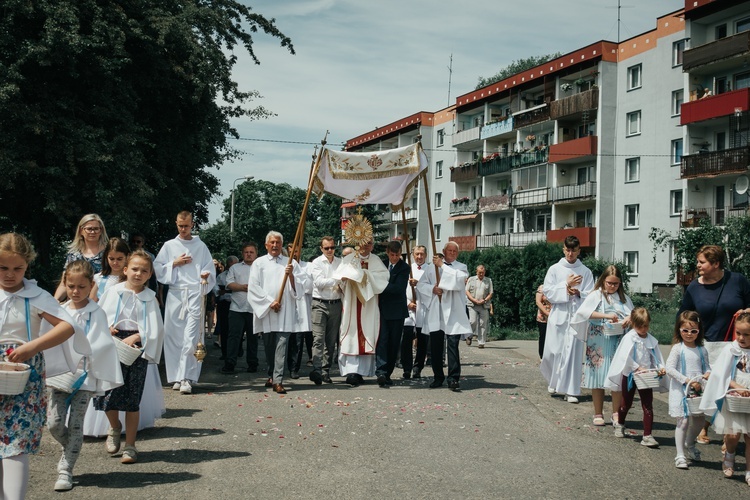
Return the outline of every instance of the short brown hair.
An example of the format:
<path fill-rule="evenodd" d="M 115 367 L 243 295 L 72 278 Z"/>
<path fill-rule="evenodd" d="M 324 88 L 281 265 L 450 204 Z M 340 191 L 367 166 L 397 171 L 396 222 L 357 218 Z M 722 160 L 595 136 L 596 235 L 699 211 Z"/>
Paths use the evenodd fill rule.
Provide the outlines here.
<path fill-rule="evenodd" d="M 720 246 L 716 245 L 703 245 L 697 253 L 696 256 L 697 257 L 701 255 L 711 264 L 719 264 L 719 268 L 723 269 L 725 261 L 725 252 Z"/>
<path fill-rule="evenodd" d="M 402 246 L 400 241 L 394 240 L 390 241 L 389 241 L 386 247 L 386 251 L 392 253 L 401 253 Z"/>
<path fill-rule="evenodd" d="M 704 331 L 702 322 L 699 315 L 696 311 L 686 310 L 679 314 L 675 323 L 674 332 L 672 342 L 672 344 L 676 344 L 682 342 L 682 338 L 680 332 L 680 330 L 683 324 L 689 322 L 695 323 L 698 327 L 699 332 L 695 341 L 697 346 L 702 346 L 704 343 Z"/>

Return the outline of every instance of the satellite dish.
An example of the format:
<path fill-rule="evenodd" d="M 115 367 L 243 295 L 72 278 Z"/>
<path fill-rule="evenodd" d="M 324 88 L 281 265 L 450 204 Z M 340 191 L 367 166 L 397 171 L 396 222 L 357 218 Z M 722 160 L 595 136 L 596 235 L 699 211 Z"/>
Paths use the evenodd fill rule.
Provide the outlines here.
<path fill-rule="evenodd" d="M 735 192 L 741 195 L 746 193 L 750 187 L 750 179 L 745 175 L 740 175 L 735 182 Z"/>

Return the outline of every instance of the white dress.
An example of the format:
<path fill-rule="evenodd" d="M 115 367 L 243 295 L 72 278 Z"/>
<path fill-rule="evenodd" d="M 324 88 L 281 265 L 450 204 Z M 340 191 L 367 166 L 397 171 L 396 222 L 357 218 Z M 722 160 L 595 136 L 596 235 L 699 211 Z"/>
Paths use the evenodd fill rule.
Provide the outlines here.
<path fill-rule="evenodd" d="M 684 384 L 694 377 L 699 376 L 711 371 L 709 360 L 708 353 L 705 347 L 699 346 L 692 348 L 686 346 L 682 343 L 678 343 L 673 346 L 668 357 L 666 364 L 667 373 L 670 378 L 669 389 L 669 415 L 676 418 L 687 416 L 684 400 L 685 392 L 685 388 Z"/>
<path fill-rule="evenodd" d="M 750 433 L 750 413 L 737 413 L 729 411 L 725 398 L 731 379 L 744 387 L 750 388 L 750 349 L 742 349 L 736 340 L 726 346 L 715 363 L 714 368 L 706 386 L 700 407 L 708 416 L 714 415 L 713 425 L 716 432 L 722 434 Z"/>

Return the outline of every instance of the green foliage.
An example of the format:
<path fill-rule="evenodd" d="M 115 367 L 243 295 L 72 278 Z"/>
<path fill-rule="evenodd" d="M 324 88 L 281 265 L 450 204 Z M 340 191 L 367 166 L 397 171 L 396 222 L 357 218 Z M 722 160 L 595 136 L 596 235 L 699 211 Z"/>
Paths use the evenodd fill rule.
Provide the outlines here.
<path fill-rule="evenodd" d="M 561 56 L 561 52 L 556 53 L 529 57 L 515 60 L 494 75 L 489 77 L 478 77 L 478 82 L 475 89 L 479 89 L 496 82 L 501 81 L 511 76 L 522 72 Z"/>
<path fill-rule="evenodd" d="M 627 272 L 627 266 L 624 262 L 620 261 L 613 262 L 591 256 L 589 256 L 582 259 L 583 264 L 590 269 L 595 281 L 599 278 L 606 268 L 610 265 L 615 265 L 618 269 L 622 278 L 622 287 L 627 293 L 630 277 Z"/>
<path fill-rule="evenodd" d="M 218 189 L 218 182 L 211 170 L 238 153 L 228 145 L 228 136 L 237 135 L 229 120 L 243 116 L 258 120 L 272 113 L 251 103 L 260 96 L 256 91 L 242 91 L 232 79 L 236 49 L 246 49 L 257 64 L 251 33 L 260 31 L 279 40 L 293 54 L 292 42 L 269 21 L 235 0 L 183 0 L 124 2 L 113 0 L 5 0 L 0 18 L 0 124 L 0 168 L 4 181 L 0 190 L 0 230 L 14 229 L 29 234 L 39 252 L 42 266 L 50 263 L 52 242 L 70 238 L 78 220 L 84 213 L 95 212 L 102 216 L 110 234 L 137 229 L 155 246 L 175 234 L 174 217 L 179 210 L 193 210 L 197 223 L 206 219 L 208 202 Z"/>

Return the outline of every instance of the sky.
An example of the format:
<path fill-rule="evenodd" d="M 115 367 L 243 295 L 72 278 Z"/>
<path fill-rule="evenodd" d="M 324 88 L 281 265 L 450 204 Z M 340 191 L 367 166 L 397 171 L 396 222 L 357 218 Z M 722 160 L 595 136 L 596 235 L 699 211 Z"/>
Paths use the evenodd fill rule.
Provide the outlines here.
<path fill-rule="evenodd" d="M 241 159 L 226 163 L 215 173 L 220 181 L 220 193 L 209 206 L 209 224 L 222 217 L 224 199 L 229 198 L 234 181 L 245 176 L 306 188 L 314 148 L 328 132 L 328 146 L 335 149 L 351 138 L 420 111 L 437 111 L 455 102 L 456 97 L 474 90 L 479 77 L 491 76 L 515 60 L 556 52 L 567 53 L 601 40 L 618 41 L 618 0 L 539 0 L 533 1 L 469 0 L 450 2 L 443 0 L 253 0 L 244 2 L 256 13 L 275 20 L 279 30 L 292 39 L 296 56 L 281 47 L 277 39 L 259 32 L 253 35 L 253 49 L 261 64 L 256 65 L 244 50 L 236 50 L 238 61 L 233 75 L 242 90 L 257 90 L 263 98 L 252 102 L 277 114 L 273 117 L 255 122 L 245 118 L 232 121 L 242 139 L 229 141 L 231 146 L 243 152 Z M 624 40 L 655 28 L 656 18 L 683 8 L 685 0 L 621 0 L 620 40 Z"/>

